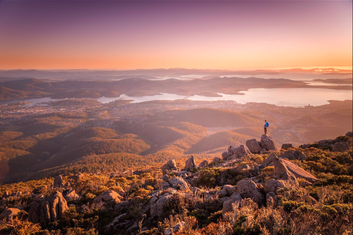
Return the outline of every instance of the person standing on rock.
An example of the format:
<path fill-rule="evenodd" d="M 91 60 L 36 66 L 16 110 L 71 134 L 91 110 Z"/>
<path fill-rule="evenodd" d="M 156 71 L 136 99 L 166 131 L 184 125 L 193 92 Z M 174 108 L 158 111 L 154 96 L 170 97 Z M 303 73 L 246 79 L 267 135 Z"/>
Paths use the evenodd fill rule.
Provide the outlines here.
<path fill-rule="evenodd" d="M 264 127 L 264 132 L 266 136 L 267 132 L 267 128 L 269 127 L 269 122 L 268 124 L 267 120 L 265 120 Z"/>

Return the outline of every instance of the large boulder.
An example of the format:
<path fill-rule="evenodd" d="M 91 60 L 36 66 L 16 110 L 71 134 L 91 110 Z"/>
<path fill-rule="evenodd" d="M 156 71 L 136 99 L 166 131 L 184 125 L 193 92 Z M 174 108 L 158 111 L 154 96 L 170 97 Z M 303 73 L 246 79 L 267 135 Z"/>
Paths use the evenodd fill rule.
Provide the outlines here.
<path fill-rule="evenodd" d="M 8 208 L 4 210 L 0 215 L 0 220 L 5 219 L 11 219 L 17 216 L 18 216 L 21 211 L 20 209 L 14 208 Z"/>
<path fill-rule="evenodd" d="M 253 199 L 251 200 L 255 202 L 260 206 L 262 203 L 263 197 L 261 193 L 258 190 L 258 188 L 257 184 L 253 181 L 251 179 L 247 178 L 247 179 L 240 180 L 237 184 L 237 192 L 244 198 L 248 198 Z"/>
<path fill-rule="evenodd" d="M 156 195 L 152 196 L 149 202 L 150 208 L 150 213 L 151 217 L 160 216 L 162 215 L 164 211 L 163 210 L 164 205 L 172 199 L 173 195 L 172 193 L 167 193 L 169 194 L 165 194 L 159 197 L 155 196 Z"/>
<path fill-rule="evenodd" d="M 353 131 L 349 131 L 351 132 L 347 132 L 346 135 L 347 136 L 351 138 L 353 138 Z"/>
<path fill-rule="evenodd" d="M 176 171 L 177 169 L 176 163 L 174 159 L 173 159 L 171 160 L 170 160 L 165 164 L 161 167 L 163 174 L 166 174 L 172 171 Z"/>
<path fill-rule="evenodd" d="M 198 167 L 200 168 L 204 168 L 208 167 L 209 164 L 207 160 L 205 160 L 201 162 Z"/>
<path fill-rule="evenodd" d="M 62 175 L 58 175 L 60 176 L 56 176 L 54 179 L 54 184 L 53 182 L 54 188 L 58 187 L 62 187 L 64 186 L 63 183 L 63 179 Z"/>
<path fill-rule="evenodd" d="M 239 193 L 235 192 L 227 199 L 227 200 L 223 202 L 222 214 L 224 217 L 226 213 L 229 212 L 233 211 L 233 204 L 237 202 L 240 203 L 242 199 L 242 197 Z"/>
<path fill-rule="evenodd" d="M 42 225 L 46 225 L 51 222 L 54 222 L 62 218 L 63 215 L 66 210 L 68 210 L 67 202 L 60 192 L 57 191 L 50 195 L 44 198 L 45 197 L 37 197 L 31 204 L 30 210 L 29 211 L 28 220 L 33 223 L 41 223 Z"/>
<path fill-rule="evenodd" d="M 191 171 L 198 166 L 196 164 L 195 161 L 195 160 L 192 154 L 186 162 L 185 161 L 185 165 L 184 169 L 187 171 Z"/>
<path fill-rule="evenodd" d="M 251 139 L 246 141 L 246 145 L 250 151 L 250 152 L 254 154 L 259 153 L 260 153 L 261 149 L 262 149 L 257 140 L 255 139 Z"/>
<path fill-rule="evenodd" d="M 285 159 L 280 159 L 281 161 L 292 174 L 294 174 L 295 177 L 303 178 L 312 183 L 314 183 L 318 181 L 318 179 L 311 174 L 295 164 Z"/>
<path fill-rule="evenodd" d="M 345 142 L 337 142 L 333 145 L 332 150 L 335 152 L 344 152 L 348 150 L 349 150 L 349 145 Z"/>
<path fill-rule="evenodd" d="M 231 195 L 235 192 L 236 192 L 236 188 L 234 186 L 230 185 L 224 185 L 222 189 L 223 190 L 218 191 L 217 194 L 220 198 Z"/>
<path fill-rule="evenodd" d="M 116 192 L 112 190 L 108 190 L 97 197 L 92 201 L 91 208 L 94 209 L 102 210 L 110 208 L 114 208 L 115 204 L 117 204 L 121 202 L 122 196 L 120 195 Z"/>
<path fill-rule="evenodd" d="M 169 181 L 170 184 L 173 188 L 178 189 L 182 189 L 180 190 L 187 189 L 189 187 L 185 180 L 181 177 L 177 177 L 176 176 L 172 177 Z"/>
<path fill-rule="evenodd" d="M 278 151 L 277 147 L 276 147 L 275 143 L 272 138 L 268 135 L 267 134 L 263 134 L 261 137 L 261 141 L 266 148 L 266 150 L 277 151 Z"/>
<path fill-rule="evenodd" d="M 260 166 L 260 169 L 262 169 L 270 165 L 270 163 L 271 163 L 275 160 L 273 159 L 277 159 L 277 157 L 275 153 L 273 153 L 265 159 Z"/>
<path fill-rule="evenodd" d="M 319 148 L 323 148 L 331 145 L 331 143 L 332 145 L 334 141 L 332 139 L 329 139 L 325 140 L 321 140 L 317 142 L 319 143 L 317 143 Z"/>
<path fill-rule="evenodd" d="M 285 158 L 291 160 L 303 160 L 307 157 L 306 156 L 305 154 L 298 150 L 294 151 L 296 150 L 288 150 L 286 151 L 279 156 L 279 158 Z"/>
<path fill-rule="evenodd" d="M 277 193 L 277 190 L 281 188 L 284 188 L 285 187 L 284 183 L 280 180 L 271 179 L 267 181 L 266 181 L 264 185 L 264 191 L 267 193 L 272 192 Z"/>
<path fill-rule="evenodd" d="M 286 181 L 295 186 L 298 186 L 299 184 L 294 174 L 289 171 L 285 163 L 286 160 L 277 158 L 273 161 L 275 169 L 275 174 L 277 179 L 281 179 Z"/>
<path fill-rule="evenodd" d="M 281 149 L 288 150 L 286 149 L 293 148 L 293 145 L 289 143 L 286 143 L 282 144 L 282 145 Z"/>
<path fill-rule="evenodd" d="M 63 191 L 64 197 L 67 201 L 75 201 L 79 199 L 81 197 L 74 191 L 76 190 L 71 189 L 67 189 L 69 190 L 65 190 L 64 193 Z"/>
<path fill-rule="evenodd" d="M 234 156 L 238 158 L 244 157 L 252 154 L 248 148 L 249 147 L 243 146 L 245 145 L 241 145 L 237 148 L 235 148 L 234 152 Z"/>

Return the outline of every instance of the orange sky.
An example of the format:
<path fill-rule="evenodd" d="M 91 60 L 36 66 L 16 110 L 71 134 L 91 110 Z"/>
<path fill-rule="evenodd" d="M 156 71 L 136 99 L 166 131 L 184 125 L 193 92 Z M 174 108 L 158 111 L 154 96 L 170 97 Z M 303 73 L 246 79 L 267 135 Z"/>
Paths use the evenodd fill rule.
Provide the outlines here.
<path fill-rule="evenodd" d="M 5 1 L 0 4 L 0 69 L 107 69 L 191 68 L 210 69 L 245 69 L 293 67 L 323 67 L 352 66 L 352 1 L 336 2 L 189 2 L 84 2 L 17 2 Z"/>

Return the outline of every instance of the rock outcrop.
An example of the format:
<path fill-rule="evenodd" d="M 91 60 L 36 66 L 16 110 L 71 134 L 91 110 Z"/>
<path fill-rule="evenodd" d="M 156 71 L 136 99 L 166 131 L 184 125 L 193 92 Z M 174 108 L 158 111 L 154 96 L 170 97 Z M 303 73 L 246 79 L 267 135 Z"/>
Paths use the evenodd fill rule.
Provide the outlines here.
<path fill-rule="evenodd" d="M 112 190 L 108 190 L 97 197 L 92 201 L 91 208 L 94 209 L 102 210 L 110 208 L 114 208 L 115 204 L 117 204 L 121 202 L 122 196 L 121 196 L 116 192 Z"/>
<path fill-rule="evenodd" d="M 282 145 L 281 149 L 288 150 L 286 149 L 293 148 L 293 145 L 289 143 L 286 143 L 282 144 Z"/>
<path fill-rule="evenodd" d="M 151 217 L 160 216 L 162 215 L 164 211 L 163 210 L 164 205 L 171 200 L 173 196 L 173 192 L 171 192 L 158 197 L 155 195 L 152 196 L 149 202 L 150 208 L 150 213 Z"/>
<path fill-rule="evenodd" d="M 0 220 L 5 219 L 11 219 L 19 215 L 20 212 L 21 214 L 21 210 L 16 208 L 8 208 L 4 210 L 0 215 Z"/>
<path fill-rule="evenodd" d="M 184 170 L 188 171 L 192 171 L 193 169 L 197 167 L 195 160 L 192 154 L 187 161 L 186 160 Z"/>
<path fill-rule="evenodd" d="M 42 225 L 46 225 L 51 222 L 54 222 L 62 218 L 63 215 L 66 210 L 68 210 L 67 202 L 60 192 L 59 193 L 58 191 L 54 193 L 44 198 L 45 197 L 37 197 L 31 204 L 30 210 L 29 211 L 28 220 L 33 223 L 41 223 Z"/>
<path fill-rule="evenodd" d="M 264 191 L 267 193 L 272 192 L 277 193 L 277 190 L 281 188 L 284 188 L 285 187 L 284 183 L 280 180 L 271 179 L 267 181 L 266 181 L 264 185 Z"/>
<path fill-rule="evenodd" d="M 170 185 L 174 188 L 176 189 L 180 189 L 183 190 L 188 188 L 189 187 L 185 180 L 181 177 L 177 177 L 176 176 L 172 177 L 169 181 Z"/>
<path fill-rule="evenodd" d="M 173 159 L 171 160 L 170 160 L 165 164 L 161 167 L 163 174 L 166 174 L 173 171 L 176 171 L 177 169 L 176 163 L 174 159 Z"/>
<path fill-rule="evenodd" d="M 252 154 L 248 148 L 249 147 L 243 146 L 245 145 L 241 145 L 237 148 L 235 148 L 233 155 L 236 158 L 241 158 Z"/>
<path fill-rule="evenodd" d="M 306 155 L 300 151 L 298 150 L 288 150 L 286 151 L 278 157 L 281 158 L 285 158 L 291 160 L 304 160 L 306 157 Z"/>
<path fill-rule="evenodd" d="M 280 159 L 282 163 L 286 165 L 287 169 L 296 177 L 303 178 L 312 183 L 314 183 L 318 181 L 318 179 L 311 174 L 295 164 L 289 161 L 284 159 Z"/>
<path fill-rule="evenodd" d="M 348 150 L 349 150 L 349 145 L 345 142 L 341 141 L 343 142 L 335 142 L 337 143 L 333 144 L 332 149 L 334 152 L 344 152 Z"/>
<path fill-rule="evenodd" d="M 76 190 L 70 189 L 69 190 L 65 190 L 63 193 L 64 197 L 67 201 L 75 201 L 79 199 L 81 197 L 74 191 Z"/>
<path fill-rule="evenodd" d="M 237 203 L 236 202 L 240 203 L 242 199 L 242 197 L 239 193 L 235 192 L 227 199 L 227 200 L 223 202 L 222 214 L 224 217 L 226 213 L 229 212 L 233 211 L 233 203 Z"/>
<path fill-rule="evenodd" d="M 201 168 L 205 168 L 209 166 L 209 164 L 207 160 L 205 160 L 201 162 L 198 167 Z"/>
<path fill-rule="evenodd" d="M 251 139 L 246 141 L 246 145 L 250 151 L 251 153 L 255 154 L 260 153 L 261 149 L 262 149 L 260 145 L 256 139 Z"/>
<path fill-rule="evenodd" d="M 277 158 L 273 160 L 273 161 L 275 169 L 275 174 L 277 179 L 281 179 L 286 181 L 291 184 L 295 186 L 298 186 L 299 184 L 294 174 L 290 171 L 288 169 L 285 163 L 286 160 Z"/>
<path fill-rule="evenodd" d="M 247 179 L 240 180 L 237 184 L 237 191 L 242 197 L 243 198 L 248 198 L 253 199 L 251 200 L 255 202 L 260 206 L 262 203 L 263 197 L 261 193 L 258 191 L 258 187 L 256 183 L 250 179 L 247 178 Z"/>
<path fill-rule="evenodd" d="M 273 153 L 269 156 L 261 163 L 260 168 L 261 169 L 262 169 L 270 165 L 270 163 L 272 163 L 277 157 L 275 153 Z"/>
<path fill-rule="evenodd" d="M 268 135 L 267 134 L 263 134 L 261 137 L 261 141 L 266 148 L 266 150 L 271 151 L 278 151 L 277 147 L 276 147 L 275 143 L 272 138 Z"/>
<path fill-rule="evenodd" d="M 353 138 L 353 131 L 349 131 L 351 132 L 347 132 L 346 135 L 347 136 L 351 138 Z"/>

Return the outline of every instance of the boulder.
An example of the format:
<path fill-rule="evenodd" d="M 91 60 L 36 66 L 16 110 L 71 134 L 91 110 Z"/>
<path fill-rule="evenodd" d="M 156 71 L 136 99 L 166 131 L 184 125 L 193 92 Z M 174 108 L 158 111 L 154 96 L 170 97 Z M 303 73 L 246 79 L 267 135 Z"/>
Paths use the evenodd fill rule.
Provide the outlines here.
<path fill-rule="evenodd" d="M 337 142 L 333 145 L 332 150 L 335 152 L 344 152 L 348 150 L 349 150 L 349 145 L 345 142 Z"/>
<path fill-rule="evenodd" d="M 282 144 L 282 145 L 281 149 L 288 150 L 286 149 L 293 148 L 293 145 L 289 143 L 286 143 Z"/>
<path fill-rule="evenodd" d="M 205 160 L 201 162 L 198 167 L 203 168 L 209 167 L 207 166 L 209 165 L 207 160 Z"/>
<path fill-rule="evenodd" d="M 58 175 L 60 176 L 56 176 L 54 179 L 54 185 L 53 183 L 54 187 L 54 188 L 59 187 L 63 187 L 63 179 L 62 175 Z"/>
<path fill-rule="evenodd" d="M 284 188 L 285 186 L 283 182 L 279 180 L 271 179 L 267 181 L 266 181 L 264 185 L 264 191 L 267 193 L 272 192 L 277 193 L 277 190 L 281 188 Z"/>
<path fill-rule="evenodd" d="M 33 223 L 41 223 L 42 225 L 46 225 L 51 222 L 54 222 L 62 218 L 63 215 L 65 211 L 69 209 L 67 205 L 67 203 L 65 199 L 60 192 L 57 191 L 52 194 L 44 198 L 45 197 L 37 197 L 31 204 L 30 210 L 29 211 L 28 220 Z"/>
<path fill-rule="evenodd" d="M 274 159 L 277 159 L 277 157 L 275 153 L 273 153 L 265 159 L 260 166 L 260 169 L 262 169 L 270 165 L 271 161 L 272 163 Z"/>
<path fill-rule="evenodd" d="M 222 189 L 223 190 L 217 191 L 217 193 L 216 194 L 221 198 L 232 195 L 235 191 L 236 193 L 236 188 L 234 186 L 230 185 L 224 185 Z"/>
<path fill-rule="evenodd" d="M 120 203 L 122 198 L 122 196 L 116 192 L 112 190 L 108 190 L 97 197 L 92 201 L 91 208 L 94 209 L 102 210 L 110 208 L 114 208 L 115 204 Z"/>
<path fill-rule="evenodd" d="M 5 219 L 12 219 L 14 217 L 18 216 L 21 211 L 22 210 L 20 210 L 16 208 L 8 208 L 4 210 L 0 215 L 0 220 Z"/>
<path fill-rule="evenodd" d="M 248 165 L 238 165 L 235 169 L 234 167 L 234 171 L 238 173 L 240 173 L 244 170 L 248 170 L 253 169 Z"/>
<path fill-rule="evenodd" d="M 351 138 L 353 138 L 353 131 L 349 131 L 351 132 L 347 132 L 346 135 L 347 136 Z"/>
<path fill-rule="evenodd" d="M 251 139 L 246 141 L 246 145 L 250 151 L 250 152 L 254 154 L 259 153 L 260 153 L 261 149 L 262 149 L 257 140 L 255 139 Z"/>
<path fill-rule="evenodd" d="M 217 163 L 221 161 L 221 159 L 217 157 L 215 157 L 212 161 L 212 162 Z"/>
<path fill-rule="evenodd" d="M 237 184 L 237 191 L 242 197 L 243 198 L 250 198 L 260 206 L 262 203 L 263 198 L 262 194 L 258 191 L 258 187 L 256 183 L 255 182 L 248 178 L 246 179 L 240 180 Z"/>
<path fill-rule="evenodd" d="M 238 158 L 244 157 L 252 154 L 248 148 L 249 147 L 243 146 L 245 145 L 240 145 L 239 147 L 234 150 L 234 156 Z"/>
<path fill-rule="evenodd" d="M 328 139 L 326 140 L 322 140 L 318 141 L 318 146 L 319 148 L 323 148 L 331 145 L 331 143 L 332 145 L 334 141 L 332 139 Z"/>
<path fill-rule="evenodd" d="M 163 210 L 163 206 L 172 199 L 173 195 L 170 193 L 162 195 L 158 198 L 157 196 L 152 196 L 149 202 L 150 208 L 150 213 L 151 217 L 153 217 L 158 216 L 158 217 L 162 215 L 164 211 Z"/>
<path fill-rule="evenodd" d="M 63 193 L 64 197 L 66 200 L 67 201 L 74 201 L 79 200 L 80 196 L 74 191 L 76 190 L 70 189 L 69 190 L 65 190 Z"/>
<path fill-rule="evenodd" d="M 291 160 L 303 160 L 307 157 L 306 156 L 305 154 L 298 150 L 294 151 L 296 150 L 288 150 L 286 151 L 279 156 L 279 158 L 285 158 Z"/>
<path fill-rule="evenodd" d="M 312 183 L 314 183 L 318 181 L 318 179 L 311 174 L 295 164 L 285 159 L 279 159 L 284 165 L 285 163 L 286 168 L 296 177 L 303 178 Z M 276 169 L 276 164 L 275 167 Z"/>
<path fill-rule="evenodd" d="M 228 152 L 223 152 L 222 155 L 222 159 L 226 161 L 227 160 L 232 156 L 232 154 Z"/>
<path fill-rule="evenodd" d="M 266 150 L 278 151 L 277 147 L 276 147 L 275 143 L 272 138 L 268 135 L 267 134 L 263 134 L 261 137 L 261 141 L 266 148 Z"/>
<path fill-rule="evenodd" d="M 161 167 L 163 174 L 166 174 L 172 171 L 176 171 L 177 169 L 176 163 L 174 159 L 173 159 L 171 160 L 170 160 L 165 164 Z"/>
<path fill-rule="evenodd" d="M 241 195 L 239 193 L 235 192 L 227 199 L 227 200 L 223 202 L 222 214 L 223 216 L 224 217 L 227 212 L 229 212 L 233 211 L 233 203 L 237 203 L 236 202 L 240 203 L 242 199 Z"/>
<path fill-rule="evenodd" d="M 281 179 L 286 181 L 295 186 L 298 186 L 299 184 L 294 174 L 289 171 L 285 163 L 286 160 L 277 158 L 273 161 L 275 169 L 275 174 L 277 179 Z"/>
<path fill-rule="evenodd" d="M 188 185 L 183 178 L 174 176 L 175 177 L 172 177 L 169 181 L 170 185 L 174 188 L 177 189 L 182 189 L 180 190 L 187 189 L 189 186 Z"/>
<path fill-rule="evenodd" d="M 195 161 L 195 160 L 192 154 L 186 162 L 185 161 L 185 165 L 184 169 L 187 171 L 191 171 L 198 166 L 196 164 Z"/>

